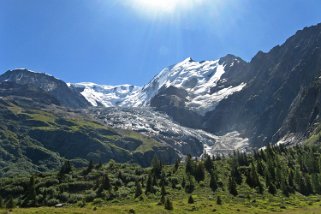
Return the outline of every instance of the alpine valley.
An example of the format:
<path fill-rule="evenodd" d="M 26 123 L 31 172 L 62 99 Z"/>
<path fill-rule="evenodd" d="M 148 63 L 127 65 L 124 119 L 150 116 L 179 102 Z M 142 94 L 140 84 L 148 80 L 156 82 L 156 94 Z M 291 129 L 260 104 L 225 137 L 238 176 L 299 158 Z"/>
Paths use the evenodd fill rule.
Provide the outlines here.
<path fill-rule="evenodd" d="M 92 83 L 67 83 L 45 73 L 38 73 L 25 69 L 14 69 L 6 72 L 0 76 L 0 177 L 31 172 L 42 172 L 59 168 L 65 160 L 71 161 L 74 166 L 86 166 L 90 160 L 105 163 L 112 159 L 118 162 L 127 162 L 136 163 L 148 167 L 155 153 L 164 164 L 172 164 L 179 158 L 190 154 L 195 157 L 200 157 L 205 154 L 228 154 L 236 150 L 247 152 L 273 144 L 319 144 L 321 133 L 320 115 L 321 107 L 321 23 L 298 31 L 283 44 L 275 47 L 266 53 L 259 51 L 249 63 L 234 55 L 227 55 L 219 59 L 198 62 L 190 58 L 165 68 L 148 83 L 142 87 L 130 85 L 109 86 Z"/>

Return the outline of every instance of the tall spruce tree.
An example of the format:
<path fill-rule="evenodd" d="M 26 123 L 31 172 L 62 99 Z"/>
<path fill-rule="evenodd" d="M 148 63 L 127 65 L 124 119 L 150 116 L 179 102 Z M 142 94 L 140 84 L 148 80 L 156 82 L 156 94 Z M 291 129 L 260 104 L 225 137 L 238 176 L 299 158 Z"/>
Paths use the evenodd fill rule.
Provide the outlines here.
<path fill-rule="evenodd" d="M 142 195 L 143 191 L 142 192 L 142 187 L 139 181 L 137 180 L 135 183 L 136 188 L 135 191 L 135 198 L 140 197 L 138 196 Z"/>
<path fill-rule="evenodd" d="M 231 195 L 232 194 L 233 196 L 237 196 L 238 195 L 237 186 L 237 185 L 234 178 L 231 176 L 229 178 L 228 185 L 228 189 Z"/>
<path fill-rule="evenodd" d="M 210 187 L 213 192 L 215 192 L 218 188 L 217 178 L 215 174 L 213 173 L 215 172 L 211 172 L 210 175 Z"/>
<path fill-rule="evenodd" d="M 194 176 L 196 181 L 199 182 L 204 180 L 205 178 L 205 170 L 204 165 L 202 161 L 201 161 L 199 162 L 198 162 L 197 166 L 196 164 L 195 174 Z"/>

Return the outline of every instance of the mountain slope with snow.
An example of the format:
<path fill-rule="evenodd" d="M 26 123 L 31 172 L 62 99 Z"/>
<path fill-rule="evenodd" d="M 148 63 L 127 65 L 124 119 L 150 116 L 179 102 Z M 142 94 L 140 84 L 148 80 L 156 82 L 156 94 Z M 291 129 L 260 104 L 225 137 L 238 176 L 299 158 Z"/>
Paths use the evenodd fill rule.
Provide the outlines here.
<path fill-rule="evenodd" d="M 190 57 L 174 65 L 165 68 L 146 85 L 142 88 L 130 85 L 111 86 L 105 85 L 99 85 L 92 83 L 83 83 L 69 84 L 71 88 L 76 88 L 93 106 L 97 106 L 101 105 L 107 107 L 119 106 L 120 107 L 131 107 L 150 106 L 152 99 L 162 91 L 172 87 L 184 90 L 185 107 L 190 110 L 202 115 L 209 111 L 213 110 L 219 102 L 232 94 L 240 91 L 246 86 L 246 82 L 240 82 L 236 85 L 228 85 L 228 80 L 223 75 L 234 66 L 245 63 L 241 59 L 233 56 L 229 56 L 229 63 L 221 59 L 217 60 L 197 62 L 193 61 Z M 221 83 L 227 83 L 225 85 Z"/>
<path fill-rule="evenodd" d="M 68 83 L 69 87 L 70 87 L 77 90 L 94 106 L 102 106 L 109 107 L 118 106 L 122 106 L 122 103 L 132 94 L 139 91 L 141 88 L 137 86 L 129 85 L 109 86 L 111 85 L 100 85 L 93 83 L 88 82 L 84 82 L 82 83 Z"/>

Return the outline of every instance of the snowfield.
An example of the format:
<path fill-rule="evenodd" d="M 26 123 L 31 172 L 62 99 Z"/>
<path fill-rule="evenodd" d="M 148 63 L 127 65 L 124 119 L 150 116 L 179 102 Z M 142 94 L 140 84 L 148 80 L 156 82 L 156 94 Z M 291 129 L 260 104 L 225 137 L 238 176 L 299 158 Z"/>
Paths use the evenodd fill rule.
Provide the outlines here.
<path fill-rule="evenodd" d="M 189 109 L 203 115 L 207 112 L 214 110 L 218 103 L 222 100 L 233 94 L 242 90 L 246 85 L 246 83 L 242 83 L 236 87 L 229 86 L 225 88 L 221 88 L 212 94 L 211 90 L 217 86 L 218 81 L 225 81 L 220 78 L 225 72 L 225 65 L 219 63 L 220 60 L 196 62 L 189 57 L 181 62 L 165 68 L 146 85 L 142 88 L 137 86 L 127 85 L 114 86 L 104 85 L 99 85 L 92 83 L 84 83 L 68 84 L 72 87 L 80 89 L 82 94 L 93 106 L 97 106 L 101 105 L 107 107 L 136 107 L 149 106 L 150 100 L 158 93 L 161 88 L 167 88 L 171 86 L 177 88 L 184 89 L 188 94 L 186 105 Z M 230 66 L 238 62 L 236 58 Z"/>

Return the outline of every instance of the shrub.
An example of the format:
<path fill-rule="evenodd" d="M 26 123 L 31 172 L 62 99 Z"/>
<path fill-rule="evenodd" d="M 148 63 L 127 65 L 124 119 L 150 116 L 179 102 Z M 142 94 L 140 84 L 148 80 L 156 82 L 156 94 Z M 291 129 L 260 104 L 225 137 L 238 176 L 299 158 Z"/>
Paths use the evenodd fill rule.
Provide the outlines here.
<path fill-rule="evenodd" d="M 59 203 L 60 203 L 58 199 L 51 199 L 47 200 L 45 204 L 48 206 L 54 206 Z"/>

